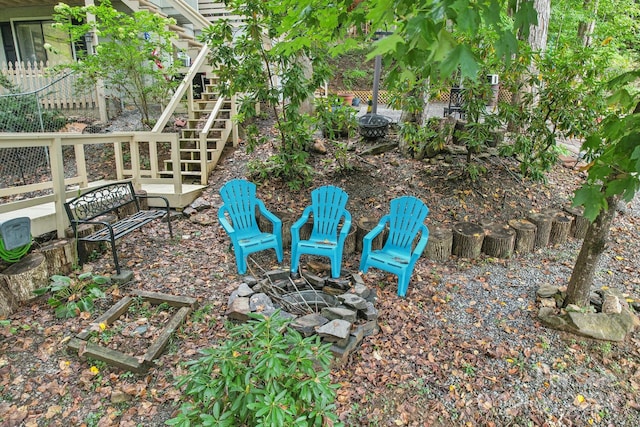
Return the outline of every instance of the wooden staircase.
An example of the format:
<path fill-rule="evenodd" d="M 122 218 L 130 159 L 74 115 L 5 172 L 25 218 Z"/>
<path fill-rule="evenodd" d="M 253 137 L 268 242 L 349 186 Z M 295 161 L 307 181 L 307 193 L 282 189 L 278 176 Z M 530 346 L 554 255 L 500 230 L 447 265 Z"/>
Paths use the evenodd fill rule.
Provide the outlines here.
<path fill-rule="evenodd" d="M 199 99 L 193 99 L 193 107 L 190 111 L 190 116 L 181 130 L 179 139 L 180 151 L 180 172 L 185 181 L 202 181 L 212 171 L 220 157 L 225 146 L 229 140 L 233 130 L 231 119 L 234 112 L 231 99 L 221 99 L 216 92 L 216 77 L 207 78 Z M 171 160 L 166 160 L 164 165 L 165 171 L 160 174 L 169 176 L 173 174 Z"/>
<path fill-rule="evenodd" d="M 194 30 L 200 30 L 222 16 L 220 15 L 205 17 L 199 11 L 195 11 L 182 0 L 169 0 L 170 9 L 161 9 L 149 0 L 125 0 L 130 7 L 148 11 L 167 17 L 165 12 L 171 10 L 179 15 L 172 15 L 178 23 L 169 27 L 178 37 L 177 47 L 186 50 L 193 61 L 192 65 L 184 71 L 186 75 L 152 132 L 161 132 L 172 117 L 177 106 L 187 98 L 188 119 L 180 132 L 179 143 L 180 174 L 183 182 L 207 185 L 209 173 L 213 170 L 218 161 L 227 142 L 231 140 L 237 145 L 237 129 L 231 120 L 235 112 L 234 99 L 220 99 L 216 92 L 217 77 L 202 55 L 207 48 L 197 41 L 194 35 Z M 174 176 L 172 160 L 164 160 L 163 169 L 159 174 L 163 178 L 170 178 Z M 211 4 L 215 10 L 224 13 L 224 3 L 201 2 L 208 11 Z M 203 90 L 199 94 L 193 90 L 193 78 L 202 77 Z M 193 49 L 198 51 L 197 58 L 193 60 Z M 188 22 L 187 26 L 193 28 L 185 28 L 184 21 Z"/>

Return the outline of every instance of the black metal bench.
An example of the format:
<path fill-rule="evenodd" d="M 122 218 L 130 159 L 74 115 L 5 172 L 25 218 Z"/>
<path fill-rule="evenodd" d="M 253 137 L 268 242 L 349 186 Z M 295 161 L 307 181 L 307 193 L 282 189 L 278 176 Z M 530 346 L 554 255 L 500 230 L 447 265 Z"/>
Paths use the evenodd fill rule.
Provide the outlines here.
<path fill-rule="evenodd" d="M 78 254 L 81 263 L 85 260 L 84 246 L 79 242 L 110 242 L 117 275 L 121 273 L 115 245 L 116 240 L 143 226 L 155 219 L 165 217 L 168 225 L 170 236 L 173 237 L 170 219 L 169 201 L 164 197 L 140 195 L 136 194 L 130 181 L 107 184 L 89 191 L 65 203 L 65 209 L 77 240 Z M 140 206 L 140 199 L 156 198 L 164 200 L 165 207 L 158 209 L 143 210 Z M 78 237 L 78 227 L 83 224 L 93 224 L 102 227 L 88 236 Z M 100 218 L 112 213 L 116 214 L 118 218 L 117 222 L 111 223 Z"/>

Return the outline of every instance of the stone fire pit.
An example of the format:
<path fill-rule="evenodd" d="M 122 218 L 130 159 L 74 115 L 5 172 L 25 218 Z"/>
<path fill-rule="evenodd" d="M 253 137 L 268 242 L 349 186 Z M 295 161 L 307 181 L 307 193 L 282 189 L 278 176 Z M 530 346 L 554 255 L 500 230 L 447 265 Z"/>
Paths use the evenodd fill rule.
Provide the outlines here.
<path fill-rule="evenodd" d="M 277 310 L 281 310 L 281 315 L 292 319 L 291 326 L 306 337 L 316 334 L 325 342 L 332 344 L 331 350 L 337 362 L 343 363 L 353 351 L 358 348 L 363 338 L 378 333 L 378 312 L 375 307 L 377 296 L 375 291 L 366 286 L 360 275 L 352 274 L 348 277 L 335 279 L 325 278 L 303 271 L 302 277 L 292 278 L 289 271 L 281 270 L 272 270 L 259 279 L 251 276 L 244 277 L 242 282 L 229 298 L 226 316 L 237 321 L 247 321 L 249 313 L 259 313 L 269 316 Z"/>

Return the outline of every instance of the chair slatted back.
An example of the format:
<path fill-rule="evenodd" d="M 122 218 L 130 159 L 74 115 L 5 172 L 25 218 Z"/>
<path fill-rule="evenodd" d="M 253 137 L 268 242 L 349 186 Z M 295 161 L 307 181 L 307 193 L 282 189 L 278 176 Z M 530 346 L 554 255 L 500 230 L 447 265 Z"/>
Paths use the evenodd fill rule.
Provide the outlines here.
<path fill-rule="evenodd" d="M 256 216 L 256 211 L 257 201 L 255 184 L 245 180 L 235 179 L 226 183 L 220 190 L 220 194 L 234 228 L 239 236 L 250 234 L 254 234 L 258 228 Z"/>
<path fill-rule="evenodd" d="M 390 202 L 389 225 L 389 234 L 385 246 L 403 252 L 411 253 L 412 249 L 412 245 L 414 240 L 423 227 L 423 223 L 429 212 L 427 206 L 418 198 L 411 196 L 404 196 L 394 199 Z"/>
<path fill-rule="evenodd" d="M 344 215 L 348 198 L 348 194 L 336 186 L 323 186 L 312 191 L 313 228 L 311 238 L 321 240 L 335 240 L 337 236 L 340 222 Z"/>

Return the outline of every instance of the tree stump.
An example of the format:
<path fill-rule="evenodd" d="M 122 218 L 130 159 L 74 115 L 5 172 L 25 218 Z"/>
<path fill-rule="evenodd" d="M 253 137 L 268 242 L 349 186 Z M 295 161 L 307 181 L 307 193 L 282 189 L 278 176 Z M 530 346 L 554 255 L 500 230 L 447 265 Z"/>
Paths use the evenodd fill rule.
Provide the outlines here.
<path fill-rule="evenodd" d="M 308 240 L 310 239 L 313 228 L 314 223 L 313 222 L 313 218 L 310 217 L 308 221 L 300 227 L 299 232 L 299 236 L 300 240 Z"/>
<path fill-rule="evenodd" d="M 45 257 L 47 268 L 47 273 L 49 277 L 53 275 L 67 275 L 72 271 L 74 263 L 76 263 L 77 255 L 75 240 L 71 239 L 61 239 L 50 242 L 39 250 Z"/>
<path fill-rule="evenodd" d="M 590 225 L 590 221 L 583 216 L 584 210 L 582 207 L 574 207 L 568 206 L 564 208 L 566 212 L 573 216 L 573 221 L 571 227 L 571 236 L 577 239 L 584 239 L 586 235 L 588 229 Z"/>
<path fill-rule="evenodd" d="M 293 213 L 289 212 L 273 212 L 282 222 L 282 238 L 283 248 L 289 248 L 291 245 L 291 227 L 297 218 L 294 217 Z M 258 217 L 258 224 L 260 229 L 264 232 L 273 233 L 273 224 L 267 219 L 264 216 L 260 215 Z"/>
<path fill-rule="evenodd" d="M 441 262 L 448 260 L 452 253 L 453 235 L 452 230 L 444 227 L 429 226 L 429 237 L 425 251 L 425 254 L 428 259 Z"/>
<path fill-rule="evenodd" d="M 0 276 L 0 287 L 11 295 L 3 305 L 15 306 L 15 301 L 20 302 L 29 300 L 36 297 L 33 290 L 46 286 L 48 282 L 47 265 L 44 254 L 38 253 L 31 253 L 18 262 L 5 269 Z M 7 299 L 6 292 L 3 293 Z"/>
<path fill-rule="evenodd" d="M 573 222 L 573 218 L 566 213 L 562 212 L 557 212 L 554 217 L 552 223 L 549 242 L 552 246 L 565 244 L 568 239 L 571 230 L 571 226 Z"/>
<path fill-rule="evenodd" d="M 356 240 L 357 228 L 355 224 L 351 224 L 349 232 L 344 243 L 343 254 L 348 255 L 353 254 L 356 250 Z"/>
<path fill-rule="evenodd" d="M 78 254 L 78 260 L 80 264 L 84 264 L 89 256 L 94 253 L 100 254 L 104 252 L 106 246 L 104 242 L 93 242 L 77 241 L 76 239 L 76 247 Z M 76 233 L 71 226 L 65 230 L 66 238 L 75 239 L 79 237 L 85 237 L 90 235 L 102 226 L 91 224 L 82 224 L 77 227 Z M 108 215 L 101 216 L 95 219 L 97 221 L 103 221 L 111 224 L 117 221 L 117 216 L 114 214 L 106 214 Z M 80 250 L 79 245 L 83 245 L 84 251 Z M 85 256 L 81 259 L 80 254 L 85 253 Z"/>
<path fill-rule="evenodd" d="M 480 255 L 484 238 L 484 230 L 480 225 L 469 222 L 459 222 L 454 225 L 452 230 L 453 234 L 452 253 L 460 257 L 473 259 L 478 257 Z"/>
<path fill-rule="evenodd" d="M 515 240 L 514 251 L 519 254 L 523 254 L 533 252 L 535 246 L 536 230 L 537 229 L 536 225 L 525 219 L 513 219 L 508 222 L 510 227 L 514 229 L 516 236 Z"/>
<path fill-rule="evenodd" d="M 485 227 L 485 234 L 482 246 L 482 252 L 489 256 L 500 258 L 508 258 L 512 256 L 514 249 L 516 236 L 516 232 L 507 225 L 505 224 L 491 224 Z"/>
<path fill-rule="evenodd" d="M 529 214 L 527 219 L 536 226 L 536 234 L 535 238 L 534 249 L 540 249 L 546 247 L 549 243 L 550 234 L 554 216 L 547 213 L 535 213 L 533 212 Z"/>
<path fill-rule="evenodd" d="M 361 252 L 363 248 L 362 246 L 364 237 L 379 223 L 379 219 L 374 218 L 362 217 L 357 221 L 356 242 L 356 251 Z M 386 229 L 378 235 L 372 242 L 372 250 L 378 250 L 382 248 L 386 239 L 387 233 Z"/>

